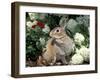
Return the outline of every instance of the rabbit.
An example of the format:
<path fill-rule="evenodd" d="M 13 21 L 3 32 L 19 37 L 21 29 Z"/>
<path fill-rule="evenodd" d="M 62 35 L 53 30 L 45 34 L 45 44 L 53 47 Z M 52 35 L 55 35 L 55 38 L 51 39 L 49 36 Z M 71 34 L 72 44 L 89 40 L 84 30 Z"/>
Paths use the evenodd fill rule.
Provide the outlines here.
<path fill-rule="evenodd" d="M 65 59 L 66 56 L 69 61 L 68 57 L 69 59 L 71 54 L 74 50 L 75 45 L 73 40 L 67 35 L 64 29 L 64 27 L 57 27 L 53 29 L 50 33 L 51 38 L 54 38 L 55 40 L 54 44 L 55 44 L 54 48 L 56 51 L 56 60 L 61 60 L 63 64 L 68 64 L 68 61 L 66 61 L 66 57 Z"/>
<path fill-rule="evenodd" d="M 68 19 L 69 18 L 66 18 L 63 16 L 59 23 L 60 27 L 56 27 L 52 30 L 51 30 L 49 35 L 50 35 L 51 38 L 49 39 L 46 46 L 46 51 L 42 54 L 44 55 L 42 55 L 44 60 L 45 60 L 48 65 L 53 65 L 57 62 L 55 61 L 59 61 L 59 59 L 62 63 L 63 64 L 65 65 L 68 64 L 68 59 L 69 61 L 71 53 L 75 50 L 74 49 L 75 45 L 73 40 L 66 34 L 65 29 L 65 28 L 67 24 L 64 23 L 67 23 Z"/>
<path fill-rule="evenodd" d="M 55 43 L 54 45 L 55 40 L 56 39 L 52 38 L 48 40 L 47 43 L 45 51 L 43 51 L 42 58 L 44 59 L 45 63 L 45 65 L 54 65 L 56 61 L 56 52 L 57 54 L 55 47 Z"/>

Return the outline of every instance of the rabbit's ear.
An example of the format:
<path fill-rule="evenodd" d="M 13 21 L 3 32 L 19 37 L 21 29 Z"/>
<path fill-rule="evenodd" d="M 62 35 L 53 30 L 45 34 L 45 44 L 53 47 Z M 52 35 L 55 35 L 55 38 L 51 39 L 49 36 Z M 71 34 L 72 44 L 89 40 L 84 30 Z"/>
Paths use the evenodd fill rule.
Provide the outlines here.
<path fill-rule="evenodd" d="M 61 18 L 59 23 L 60 27 L 64 28 L 64 30 L 67 25 L 69 19 L 67 15 L 67 18 L 66 16 L 62 16 L 62 18 Z"/>

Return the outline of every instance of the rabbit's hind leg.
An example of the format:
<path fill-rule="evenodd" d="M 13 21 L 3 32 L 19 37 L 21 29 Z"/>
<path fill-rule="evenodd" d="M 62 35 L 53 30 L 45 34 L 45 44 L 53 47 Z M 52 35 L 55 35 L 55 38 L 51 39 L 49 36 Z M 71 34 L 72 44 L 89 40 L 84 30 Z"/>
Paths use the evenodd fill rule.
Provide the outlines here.
<path fill-rule="evenodd" d="M 66 59 L 65 60 L 65 55 L 61 55 L 61 60 L 64 65 L 67 65 L 68 63 Z"/>

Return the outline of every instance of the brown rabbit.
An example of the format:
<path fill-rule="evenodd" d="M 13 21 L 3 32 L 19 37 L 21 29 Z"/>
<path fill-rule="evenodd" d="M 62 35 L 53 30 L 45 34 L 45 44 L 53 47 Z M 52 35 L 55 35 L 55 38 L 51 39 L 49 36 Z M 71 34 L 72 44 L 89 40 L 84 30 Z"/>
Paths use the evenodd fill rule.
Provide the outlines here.
<path fill-rule="evenodd" d="M 55 40 L 56 39 L 52 38 L 48 40 L 46 47 L 46 51 L 44 51 L 44 53 L 42 55 L 43 59 L 44 59 L 46 64 L 44 65 L 51 65 L 55 64 L 56 60 L 56 51 L 54 42 Z"/>
<path fill-rule="evenodd" d="M 43 57 L 46 61 L 48 64 L 53 64 L 51 65 L 56 64 L 54 63 L 58 60 L 62 61 L 63 64 L 68 64 L 68 62 L 65 57 L 67 57 L 67 59 L 71 57 L 69 57 L 74 50 L 75 45 L 72 39 L 67 35 L 65 31 L 65 27 L 68 25 L 66 24 L 68 20 L 68 17 L 67 19 L 64 15 L 60 21 L 60 24 L 59 25 L 64 27 L 57 27 L 52 30 L 51 30 L 50 34 L 51 38 L 47 43 L 46 48 L 46 52 L 44 52 Z"/>
<path fill-rule="evenodd" d="M 75 45 L 73 41 L 66 33 L 64 29 L 64 27 L 58 27 L 54 28 L 50 33 L 50 36 L 55 39 L 55 46 L 54 46 L 56 53 L 56 60 L 61 60 L 63 64 L 68 64 L 68 62 L 67 62 L 65 57 L 70 58 L 69 55 L 70 57 L 70 55 L 74 50 Z"/>

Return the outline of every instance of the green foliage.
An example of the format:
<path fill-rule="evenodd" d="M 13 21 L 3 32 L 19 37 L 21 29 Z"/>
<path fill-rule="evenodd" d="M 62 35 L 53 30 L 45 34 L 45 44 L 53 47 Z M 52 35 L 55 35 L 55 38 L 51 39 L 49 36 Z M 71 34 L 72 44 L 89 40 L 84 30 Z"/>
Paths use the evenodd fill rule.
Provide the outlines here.
<path fill-rule="evenodd" d="M 56 15 L 51 14 L 47 14 L 49 15 L 45 18 L 49 19 L 47 21 L 48 26 L 49 25 L 51 30 L 55 27 L 57 27 L 59 25 L 60 17 Z"/>

